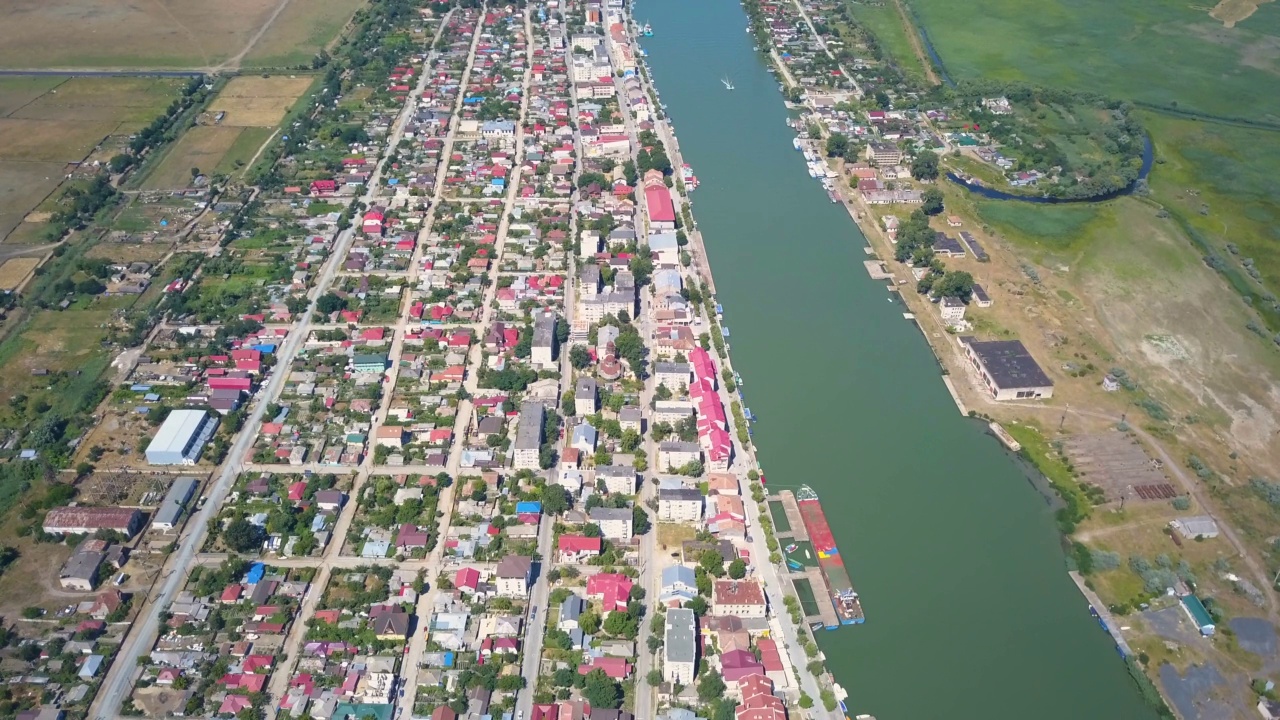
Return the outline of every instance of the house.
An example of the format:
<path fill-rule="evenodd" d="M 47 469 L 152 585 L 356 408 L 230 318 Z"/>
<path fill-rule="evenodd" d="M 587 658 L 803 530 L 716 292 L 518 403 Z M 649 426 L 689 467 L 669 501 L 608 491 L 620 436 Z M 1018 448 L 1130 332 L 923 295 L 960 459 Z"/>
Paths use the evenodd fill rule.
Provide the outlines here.
<path fill-rule="evenodd" d="M 633 510 L 628 508 L 617 508 L 595 507 L 588 512 L 588 517 L 591 522 L 599 526 L 605 538 L 629 543 L 633 534 Z"/>
<path fill-rule="evenodd" d="M 662 672 L 664 681 L 686 685 L 691 684 L 695 675 L 698 641 L 697 620 L 693 610 L 682 608 L 673 608 L 666 612 L 664 643 L 662 650 L 663 658 L 663 667 Z"/>
<path fill-rule="evenodd" d="M 972 290 L 972 296 L 976 305 L 980 308 L 987 308 L 992 306 L 993 302 L 990 296 L 981 285 L 974 283 Z"/>
<path fill-rule="evenodd" d="M 954 326 L 963 321 L 965 313 L 966 307 L 965 303 L 959 298 L 949 296 L 945 296 L 939 299 L 938 305 L 941 318 L 946 324 Z"/>
<path fill-rule="evenodd" d="M 659 444 L 658 455 L 658 470 L 673 471 L 690 464 L 700 462 L 702 458 L 701 446 L 697 442 L 665 441 Z"/>
<path fill-rule="evenodd" d="M 632 580 L 626 576 L 619 573 L 601 573 L 588 577 L 586 588 L 588 598 L 601 600 L 604 614 L 615 611 L 625 611 L 628 603 L 633 585 Z"/>
<path fill-rule="evenodd" d="M 959 342 L 968 360 L 979 373 L 992 397 L 997 400 L 1049 399 L 1053 395 L 1053 383 L 1019 340 L 979 341 L 969 336 L 961 336 Z"/>
<path fill-rule="evenodd" d="M 640 407 L 630 406 L 624 406 L 619 410 L 618 417 L 620 428 L 623 432 L 630 430 L 639 433 L 643 433 L 643 412 Z"/>
<path fill-rule="evenodd" d="M 475 568 L 461 568 L 455 575 L 453 582 L 454 586 L 463 594 L 470 594 L 475 593 L 479 586 L 480 580 L 480 572 Z"/>
<path fill-rule="evenodd" d="M 781 700 L 773 694 L 773 684 L 765 675 L 756 673 L 743 676 L 737 680 L 737 691 L 743 702 L 735 707 L 735 720 L 786 720 L 786 710 Z"/>
<path fill-rule="evenodd" d="M 558 629 L 566 632 L 579 629 L 579 619 L 582 613 L 586 608 L 586 603 L 584 599 L 577 595 L 571 595 L 560 604 L 557 625 Z"/>
<path fill-rule="evenodd" d="M 583 455 L 590 455 L 595 453 L 598 437 L 598 433 L 595 427 L 588 422 L 584 421 L 574 427 L 572 433 L 570 445 L 572 449 L 576 449 Z"/>
<path fill-rule="evenodd" d="M 575 415 L 580 416 L 592 415 L 599 411 L 597 400 L 597 384 L 594 378 L 587 376 L 581 376 L 576 380 L 574 397 L 575 405 Z"/>
<path fill-rule="evenodd" d="M 560 562 L 565 563 L 579 563 L 589 558 L 598 556 L 602 549 L 602 538 L 571 534 L 563 534 L 557 539 Z"/>
<path fill-rule="evenodd" d="M 497 584 L 497 591 L 500 596 L 509 597 L 523 597 L 528 595 L 532 576 L 532 558 L 524 556 L 508 555 L 498 562 L 496 570 Z"/>
<path fill-rule="evenodd" d="M 727 579 L 715 580 L 713 585 L 712 608 L 716 615 L 730 615 L 742 618 L 764 618 L 766 614 L 766 601 L 763 589 L 759 581 L 752 579 L 735 580 Z"/>
<path fill-rule="evenodd" d="M 405 431 L 403 427 L 399 426 L 394 426 L 384 425 L 377 428 L 375 432 L 375 441 L 377 446 L 382 446 L 394 448 L 403 448 Z"/>
<path fill-rule="evenodd" d="M 394 611 L 379 613 L 371 619 L 371 624 L 375 634 L 381 640 L 403 641 L 407 639 L 409 633 L 410 621 L 410 615 L 397 607 Z"/>
<path fill-rule="evenodd" d="M 695 523 L 701 520 L 703 508 L 703 497 L 701 491 L 696 488 L 681 488 L 659 488 L 658 495 L 658 520 L 662 522 L 672 522 Z"/>
<path fill-rule="evenodd" d="M 115 612 L 126 603 L 126 596 L 120 591 L 115 589 L 111 589 L 103 592 L 96 598 L 88 614 L 95 619 L 100 620 L 106 620 Z"/>
<path fill-rule="evenodd" d="M 692 600 L 698 594 L 696 582 L 696 574 L 691 567 L 681 564 L 664 567 L 661 574 L 661 584 L 659 602 L 665 605 L 681 605 Z"/>
<path fill-rule="evenodd" d="M 624 658 L 614 657 L 592 657 L 589 662 L 582 664 L 578 666 L 578 673 L 584 676 L 594 670 L 602 670 L 609 678 L 620 681 L 626 679 L 630 674 L 633 668 L 632 664 Z"/>
<path fill-rule="evenodd" d="M 90 592 L 97 585 L 99 570 L 105 558 L 105 553 L 89 550 L 75 552 L 63 565 L 59 572 L 59 584 L 63 589 Z"/>
<path fill-rule="evenodd" d="M 342 491 L 329 489 L 331 490 L 321 490 L 315 494 L 315 498 L 316 506 L 321 510 L 333 512 L 339 511 L 345 503 L 346 495 Z"/>

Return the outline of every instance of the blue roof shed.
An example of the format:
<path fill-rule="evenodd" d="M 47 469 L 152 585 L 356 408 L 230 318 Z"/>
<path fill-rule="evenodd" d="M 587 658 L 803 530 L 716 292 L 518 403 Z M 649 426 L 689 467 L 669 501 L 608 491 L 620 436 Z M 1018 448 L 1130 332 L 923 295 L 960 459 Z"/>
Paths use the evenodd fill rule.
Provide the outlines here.
<path fill-rule="evenodd" d="M 541 503 L 536 501 L 523 501 L 516 504 L 516 514 L 529 513 L 541 514 Z"/>
<path fill-rule="evenodd" d="M 257 563 L 253 563 L 246 574 L 246 583 L 255 584 L 263 579 L 265 572 L 265 565 L 259 562 Z"/>

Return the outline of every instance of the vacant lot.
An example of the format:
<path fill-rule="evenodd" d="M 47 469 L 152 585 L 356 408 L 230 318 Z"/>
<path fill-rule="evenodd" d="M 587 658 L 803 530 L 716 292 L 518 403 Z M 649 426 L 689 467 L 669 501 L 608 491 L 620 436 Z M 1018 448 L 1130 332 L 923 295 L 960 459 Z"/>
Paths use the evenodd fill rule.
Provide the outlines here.
<path fill-rule="evenodd" d="M 69 78 L 61 77 L 0 78 L 0 239 L 16 242 L 40 242 L 43 219 L 33 217 L 25 224 L 22 220 L 61 184 L 66 174 L 105 141 L 110 144 L 152 121 L 176 96 L 183 81 L 142 78 Z"/>
<path fill-rule="evenodd" d="M 242 61 L 242 66 L 255 68 L 262 67 L 280 68 L 309 65 L 316 52 L 336 38 L 342 28 L 360 6 L 364 5 L 367 0 L 293 0 L 282 12 L 264 35 Z"/>
<path fill-rule="evenodd" d="M 240 76 L 231 80 L 210 106 L 210 113 L 226 112 L 220 125 L 234 127 L 274 127 L 282 120 L 288 110 L 313 82 L 314 78 L 307 76 L 290 77 L 286 76 L 258 77 Z"/>
<path fill-rule="evenodd" d="M 188 68 L 214 66 L 240 52 L 269 17 L 280 0 L 223 0 L 214 4 L 197 0 L 125 3 L 114 0 L 78 0 L 56 3 L 39 0 L 8 0 L 0 11 L 0 65 L 10 68 Z"/>
<path fill-rule="evenodd" d="M 188 187 L 193 179 L 192 169 L 211 173 L 221 162 L 223 157 L 236 142 L 243 129 L 238 127 L 198 126 L 191 129 L 182 136 L 174 146 L 167 151 L 162 161 L 147 178 L 143 189 L 178 189 Z"/>

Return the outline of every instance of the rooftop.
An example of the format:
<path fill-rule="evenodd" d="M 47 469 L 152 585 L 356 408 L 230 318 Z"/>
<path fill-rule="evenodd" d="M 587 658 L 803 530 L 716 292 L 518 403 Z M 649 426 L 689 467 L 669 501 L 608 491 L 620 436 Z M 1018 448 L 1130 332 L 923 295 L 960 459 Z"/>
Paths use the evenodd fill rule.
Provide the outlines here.
<path fill-rule="evenodd" d="M 969 346 L 996 385 L 1004 389 L 1023 387 L 1045 387 L 1052 386 L 1053 382 L 1044 372 L 1020 340 L 977 341 L 970 337 L 961 337 L 961 344 Z"/>

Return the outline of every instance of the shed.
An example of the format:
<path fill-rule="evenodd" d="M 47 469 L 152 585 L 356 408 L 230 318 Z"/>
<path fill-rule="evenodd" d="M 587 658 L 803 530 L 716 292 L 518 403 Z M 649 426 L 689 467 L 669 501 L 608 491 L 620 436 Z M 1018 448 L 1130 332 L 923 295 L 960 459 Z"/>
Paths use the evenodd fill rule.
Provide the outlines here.
<path fill-rule="evenodd" d="M 1215 634 L 1216 628 L 1211 616 L 1201 601 L 1194 595 L 1188 595 L 1181 598 L 1182 606 L 1199 630 L 1202 635 L 1211 636 Z"/>

